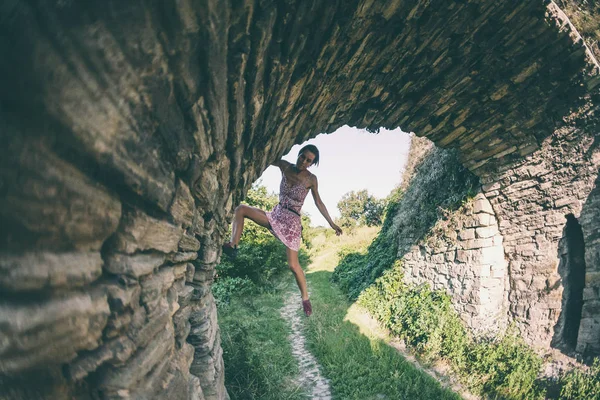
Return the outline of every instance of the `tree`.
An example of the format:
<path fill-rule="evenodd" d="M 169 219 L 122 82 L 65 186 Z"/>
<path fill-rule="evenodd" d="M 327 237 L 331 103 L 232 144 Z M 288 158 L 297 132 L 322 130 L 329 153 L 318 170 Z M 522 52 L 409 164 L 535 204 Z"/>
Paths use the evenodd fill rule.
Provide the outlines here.
<path fill-rule="evenodd" d="M 370 226 L 381 225 L 383 217 L 383 213 L 385 208 L 385 200 L 379 199 L 370 194 L 366 189 L 357 192 L 353 191 L 346 193 L 338 203 L 337 206 L 341 215 L 340 221 L 344 221 L 344 225 L 352 224 L 353 220 L 355 225 L 365 225 Z"/>

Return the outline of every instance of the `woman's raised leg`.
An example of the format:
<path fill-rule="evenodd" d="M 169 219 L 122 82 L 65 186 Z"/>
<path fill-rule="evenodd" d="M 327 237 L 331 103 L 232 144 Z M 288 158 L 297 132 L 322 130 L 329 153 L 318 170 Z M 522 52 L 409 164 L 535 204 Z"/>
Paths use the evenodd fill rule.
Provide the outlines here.
<path fill-rule="evenodd" d="M 230 243 L 234 247 L 238 246 L 244 225 L 244 219 L 248 218 L 263 227 L 270 228 L 270 224 L 266 215 L 265 211 L 257 208 L 245 205 L 240 205 L 235 210 L 232 225 L 232 234 Z"/>

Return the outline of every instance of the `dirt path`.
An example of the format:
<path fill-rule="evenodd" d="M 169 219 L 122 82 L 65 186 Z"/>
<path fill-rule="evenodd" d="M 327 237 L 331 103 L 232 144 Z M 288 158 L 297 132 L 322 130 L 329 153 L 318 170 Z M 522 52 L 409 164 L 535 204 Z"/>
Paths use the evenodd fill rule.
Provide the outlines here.
<path fill-rule="evenodd" d="M 304 316 L 298 312 L 300 305 L 299 298 L 296 290 L 288 292 L 285 296 L 286 300 L 284 306 L 280 311 L 282 316 L 291 326 L 291 332 L 289 339 L 292 346 L 292 352 L 298 363 L 300 372 L 297 381 L 300 387 L 310 394 L 310 399 L 317 400 L 331 400 L 331 393 L 328 380 L 321 375 L 318 363 L 314 356 L 308 351 L 302 329 Z"/>

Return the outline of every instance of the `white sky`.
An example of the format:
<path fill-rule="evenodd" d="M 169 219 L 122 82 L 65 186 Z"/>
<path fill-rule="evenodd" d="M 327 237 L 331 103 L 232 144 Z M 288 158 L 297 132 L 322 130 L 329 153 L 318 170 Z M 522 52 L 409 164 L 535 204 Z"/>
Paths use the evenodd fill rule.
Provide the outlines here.
<path fill-rule="evenodd" d="M 306 144 L 314 144 L 320 150 L 320 166 L 312 166 L 309 170 L 318 177 L 320 195 L 332 218 L 340 217 L 336 204 L 346 192 L 366 189 L 377 198 L 384 198 L 400 183 L 401 173 L 406 161 L 409 145 L 409 135 L 399 129 L 390 131 L 382 129 L 378 135 L 360 129 L 344 126 L 330 135 L 322 134 L 300 145 L 295 145 L 283 159 L 295 163 L 299 149 Z M 269 192 L 278 194 L 281 175 L 279 168 L 270 166 L 259 179 Z M 317 209 L 309 191 L 302 212 L 310 215 L 313 226 L 329 226 Z"/>

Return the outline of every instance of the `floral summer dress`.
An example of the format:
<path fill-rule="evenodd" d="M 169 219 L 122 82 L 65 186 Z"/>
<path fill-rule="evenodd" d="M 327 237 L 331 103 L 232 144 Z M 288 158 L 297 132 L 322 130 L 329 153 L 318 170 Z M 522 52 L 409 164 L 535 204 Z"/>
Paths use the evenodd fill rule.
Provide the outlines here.
<path fill-rule="evenodd" d="M 284 173 L 282 179 L 280 186 L 279 202 L 272 211 L 266 213 L 269 222 L 271 226 L 271 232 L 287 247 L 294 251 L 298 251 L 300 246 L 302 227 L 300 210 L 309 191 L 302 182 L 290 186 Z"/>

